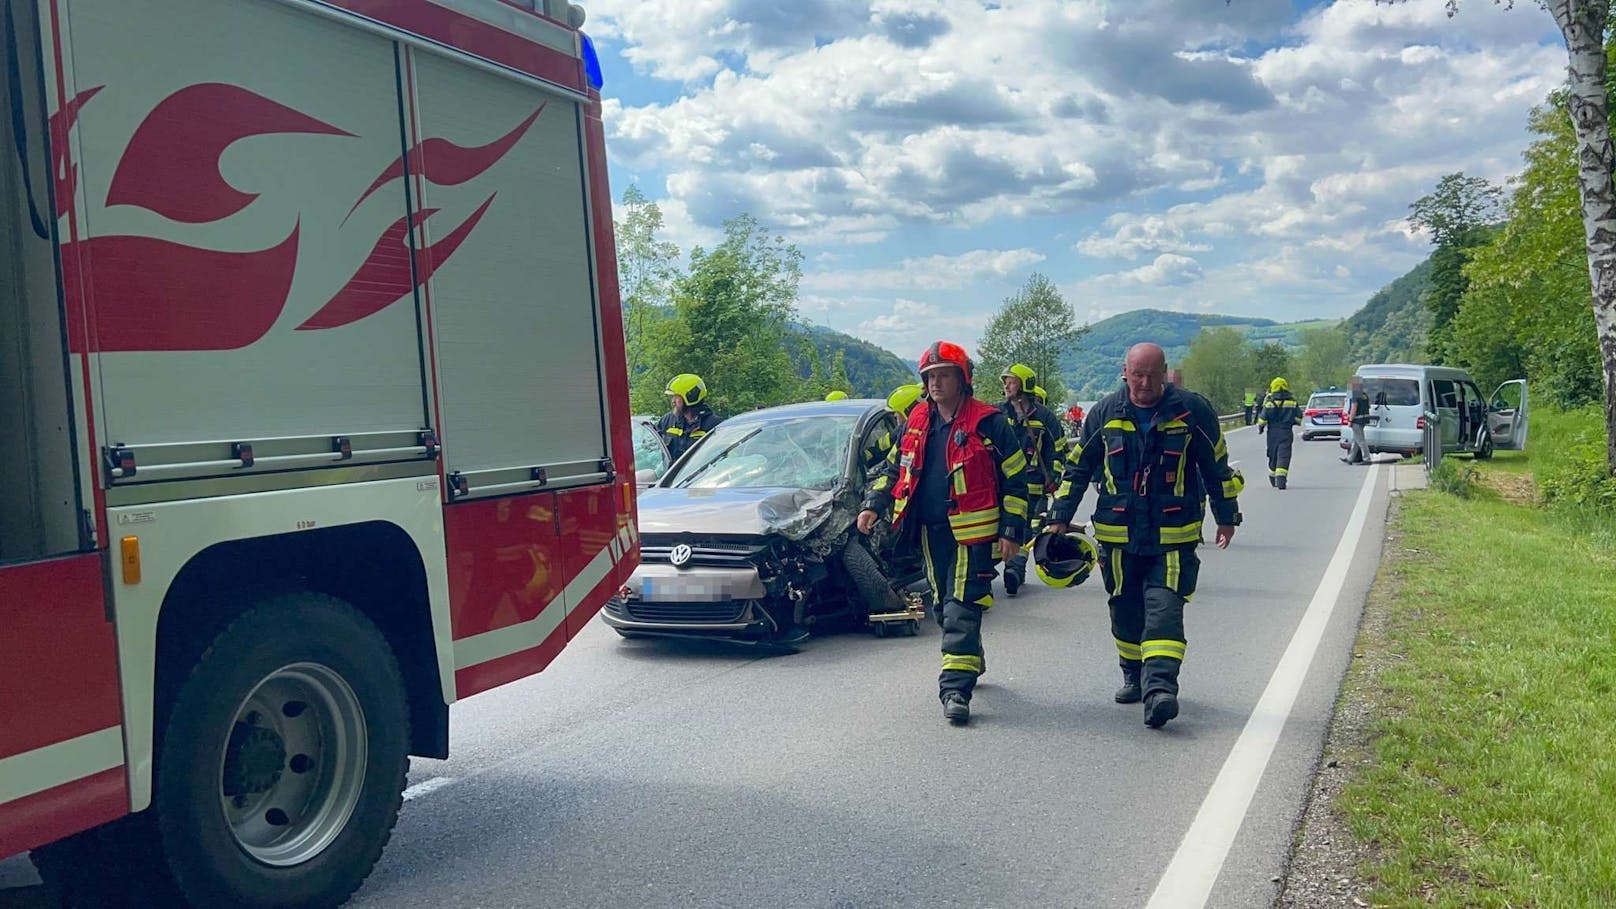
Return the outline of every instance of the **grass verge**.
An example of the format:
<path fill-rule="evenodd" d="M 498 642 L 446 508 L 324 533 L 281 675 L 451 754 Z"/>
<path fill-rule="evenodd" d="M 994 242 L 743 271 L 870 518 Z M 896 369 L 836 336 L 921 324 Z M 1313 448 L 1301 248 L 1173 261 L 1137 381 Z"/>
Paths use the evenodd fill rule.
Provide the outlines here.
<path fill-rule="evenodd" d="M 1616 907 L 1616 614 L 1616 515 L 1582 508 L 1550 510 L 1521 498 L 1518 480 L 1523 460 L 1531 472 L 1556 469 L 1553 446 L 1541 446 L 1524 456 L 1462 466 L 1475 471 L 1464 499 L 1435 489 L 1401 497 L 1375 595 L 1384 597 L 1385 619 L 1358 643 L 1374 657 L 1352 671 L 1342 697 L 1367 703 L 1368 722 L 1345 780 L 1333 809 L 1366 851 L 1359 872 L 1373 905 L 1460 907 Z M 1560 421 L 1588 420 L 1588 414 L 1541 414 L 1552 439 Z"/>

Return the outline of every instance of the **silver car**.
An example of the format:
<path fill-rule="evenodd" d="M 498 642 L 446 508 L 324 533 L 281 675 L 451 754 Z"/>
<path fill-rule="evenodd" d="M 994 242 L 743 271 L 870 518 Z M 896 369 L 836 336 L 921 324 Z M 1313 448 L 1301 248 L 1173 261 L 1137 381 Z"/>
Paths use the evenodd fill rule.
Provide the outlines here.
<path fill-rule="evenodd" d="M 636 483 L 641 489 L 657 481 L 666 471 L 671 464 L 671 458 L 667 448 L 656 429 L 657 417 L 638 415 L 632 417 Z"/>
<path fill-rule="evenodd" d="M 843 400 L 773 407 L 729 418 L 691 448 L 660 480 L 640 494 L 638 507 L 642 562 L 627 584 L 602 610 L 602 620 L 626 637 L 661 635 L 718 637 L 747 641 L 799 641 L 810 632 L 835 628 L 916 633 L 924 599 L 895 587 L 879 548 L 853 528 L 869 470 L 884 436 L 896 437 L 897 417 L 877 400 Z"/>

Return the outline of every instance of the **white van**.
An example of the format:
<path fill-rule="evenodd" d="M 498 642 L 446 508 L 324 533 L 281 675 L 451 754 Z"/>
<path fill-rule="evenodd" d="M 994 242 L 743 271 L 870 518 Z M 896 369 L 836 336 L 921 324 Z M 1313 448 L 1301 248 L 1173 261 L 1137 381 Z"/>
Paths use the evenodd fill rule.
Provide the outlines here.
<path fill-rule="evenodd" d="M 1506 381 L 1489 397 L 1484 398 L 1469 372 L 1459 368 L 1408 364 L 1372 364 L 1360 366 L 1355 375 L 1370 400 L 1372 420 L 1365 426 L 1365 438 L 1371 453 L 1394 452 L 1409 457 L 1423 451 L 1426 414 L 1435 414 L 1445 453 L 1470 452 L 1478 458 L 1489 458 L 1494 450 L 1523 450 L 1527 432 L 1527 395 L 1525 379 Z"/>

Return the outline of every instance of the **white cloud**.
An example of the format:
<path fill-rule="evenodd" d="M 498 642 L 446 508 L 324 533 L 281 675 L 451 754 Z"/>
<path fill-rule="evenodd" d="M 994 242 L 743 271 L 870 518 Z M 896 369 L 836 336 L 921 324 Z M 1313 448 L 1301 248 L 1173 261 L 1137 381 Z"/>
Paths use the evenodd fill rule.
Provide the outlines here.
<path fill-rule="evenodd" d="M 1120 283 L 1132 283 L 1153 286 L 1181 286 L 1195 283 L 1205 277 L 1201 265 L 1193 258 L 1171 253 L 1162 253 L 1151 264 L 1105 277 Z"/>
<path fill-rule="evenodd" d="M 1044 255 L 1030 249 L 976 250 L 953 256 L 940 255 L 902 260 L 893 268 L 814 272 L 804 276 L 802 286 L 807 290 L 821 292 L 881 289 L 952 290 L 966 287 L 983 278 L 1006 278 L 1044 260 Z"/>

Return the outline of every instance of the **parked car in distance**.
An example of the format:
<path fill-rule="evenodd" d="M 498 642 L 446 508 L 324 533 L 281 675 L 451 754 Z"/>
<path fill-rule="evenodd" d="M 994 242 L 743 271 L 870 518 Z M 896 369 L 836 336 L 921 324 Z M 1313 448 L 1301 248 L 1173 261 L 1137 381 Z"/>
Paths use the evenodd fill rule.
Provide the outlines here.
<path fill-rule="evenodd" d="M 657 418 L 652 416 L 639 415 L 632 417 L 636 485 L 643 488 L 654 482 L 662 476 L 671 464 L 671 457 L 656 428 Z"/>
<path fill-rule="evenodd" d="M 1342 420 L 1348 397 L 1347 392 L 1332 390 L 1314 392 L 1307 401 L 1304 409 L 1302 429 L 1302 440 L 1307 441 L 1325 436 L 1336 437 L 1341 436 Z"/>
<path fill-rule="evenodd" d="M 1468 372 L 1460 368 L 1407 364 L 1370 364 L 1359 367 L 1356 374 L 1371 402 L 1371 421 L 1365 426 L 1365 439 L 1371 453 L 1394 452 L 1406 457 L 1422 453 L 1428 414 L 1435 418 L 1444 453 L 1470 453 L 1479 458 L 1489 458 L 1495 450 L 1524 450 L 1528 424 L 1526 380 L 1520 379 L 1504 382 L 1489 396 L 1484 396 Z"/>
<path fill-rule="evenodd" d="M 834 626 L 915 633 L 925 605 L 913 592 L 897 593 L 875 546 L 853 527 L 866 482 L 867 451 L 886 433 L 897 434 L 897 416 L 876 399 L 793 404 L 753 411 L 726 420 L 686 452 L 662 478 L 638 496 L 641 565 L 601 612 L 602 620 L 625 637 L 661 635 L 725 638 L 751 642 L 772 641 Z"/>

